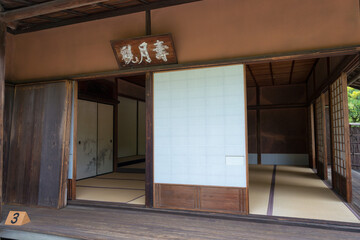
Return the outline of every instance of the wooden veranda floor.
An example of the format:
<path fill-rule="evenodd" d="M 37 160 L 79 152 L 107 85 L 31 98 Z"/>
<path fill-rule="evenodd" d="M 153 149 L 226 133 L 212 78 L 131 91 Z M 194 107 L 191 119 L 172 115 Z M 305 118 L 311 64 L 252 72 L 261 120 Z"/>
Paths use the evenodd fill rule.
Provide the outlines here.
<path fill-rule="evenodd" d="M 352 206 L 355 211 L 360 215 L 360 171 L 352 169 Z M 328 179 L 327 181 L 330 186 L 331 186 L 331 168 L 329 165 L 328 170 Z"/>
<path fill-rule="evenodd" d="M 78 239 L 302 239 L 359 239 L 360 228 L 356 225 L 347 224 L 340 228 L 333 223 L 329 225 L 316 223 L 312 224 L 291 222 L 287 224 L 280 219 L 271 218 L 266 220 L 249 216 L 247 217 L 212 214 L 190 214 L 182 212 L 174 213 L 149 209 L 121 209 L 75 206 L 69 206 L 60 210 L 55 210 L 43 208 L 35 208 L 5 205 L 3 212 L 3 220 L 9 210 L 27 210 L 32 222 L 21 227 L 5 226 L 2 220 L 0 227 L 0 235 L 11 231 L 14 237 L 17 231 L 28 231 L 34 233 L 40 233 Z M 44 238 L 35 239 L 53 239 L 48 236 Z"/>

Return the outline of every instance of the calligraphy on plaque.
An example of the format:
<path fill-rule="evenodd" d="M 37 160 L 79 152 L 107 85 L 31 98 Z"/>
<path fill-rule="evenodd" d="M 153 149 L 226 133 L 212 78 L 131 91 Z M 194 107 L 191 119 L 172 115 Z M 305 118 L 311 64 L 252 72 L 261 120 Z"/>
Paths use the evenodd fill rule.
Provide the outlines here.
<path fill-rule="evenodd" d="M 129 68 L 150 66 L 159 65 L 172 64 L 177 63 L 177 59 L 175 50 L 171 34 L 166 34 L 164 35 L 150 36 L 146 36 L 137 38 L 121 40 L 111 41 L 111 44 L 117 61 L 120 68 Z"/>

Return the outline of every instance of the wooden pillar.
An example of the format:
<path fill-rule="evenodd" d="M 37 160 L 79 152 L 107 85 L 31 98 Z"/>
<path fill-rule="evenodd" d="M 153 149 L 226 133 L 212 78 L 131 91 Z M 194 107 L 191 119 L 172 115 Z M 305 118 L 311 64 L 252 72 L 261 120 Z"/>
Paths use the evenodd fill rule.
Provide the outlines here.
<path fill-rule="evenodd" d="M 146 107 L 146 171 L 145 194 L 145 203 L 146 207 L 153 207 L 153 168 L 154 164 L 153 159 L 153 106 L 153 91 L 154 87 L 153 82 L 153 73 L 148 72 L 146 75 L 146 84 L 145 88 L 146 94 L 146 103 L 145 101 Z"/>
<path fill-rule="evenodd" d="M 256 128 L 257 138 L 256 136 L 257 142 L 257 164 L 260 165 L 261 165 L 261 134 L 260 117 L 260 87 L 256 87 L 256 122 L 257 120 Z"/>
<path fill-rule="evenodd" d="M 3 128 L 4 106 L 5 84 L 5 50 L 6 28 L 6 24 L 2 22 L 0 24 L 0 221 L 2 220 L 1 218 L 3 198 L 2 194 L 3 190 L 2 188 L 3 182 L 3 170 L 4 172 L 3 165 L 3 139 Z"/>

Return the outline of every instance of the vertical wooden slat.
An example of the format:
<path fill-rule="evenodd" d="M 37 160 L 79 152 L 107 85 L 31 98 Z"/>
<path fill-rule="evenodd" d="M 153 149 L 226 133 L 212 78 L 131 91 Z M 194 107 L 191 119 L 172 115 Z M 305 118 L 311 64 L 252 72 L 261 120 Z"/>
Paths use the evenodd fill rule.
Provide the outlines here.
<path fill-rule="evenodd" d="M 113 145 L 113 171 L 115 172 L 117 171 L 117 167 L 118 149 L 118 107 L 118 103 L 114 105 L 113 123 L 114 129 L 113 140 L 114 138 Z M 118 98 L 118 80 L 119 79 L 115 78 L 115 82 L 116 90 L 114 98 L 117 102 Z"/>
<path fill-rule="evenodd" d="M 320 94 L 322 95 L 317 99 L 316 100 L 315 107 L 316 113 L 315 111 L 316 121 L 316 165 L 319 177 L 325 180 L 327 179 L 327 159 L 326 138 L 326 129 L 325 108 L 325 99 L 324 94 Z"/>
<path fill-rule="evenodd" d="M 256 130 L 257 138 L 256 136 L 257 144 L 257 164 L 261 165 L 261 132 L 260 115 L 260 107 L 259 109 L 260 103 L 260 88 L 258 87 L 256 87 L 256 122 L 257 122 L 256 126 Z"/>
<path fill-rule="evenodd" d="M 335 185 L 336 181 L 335 170 L 336 172 L 335 165 L 336 167 L 335 160 L 335 156 L 334 141 L 334 137 L 333 128 L 334 130 L 333 116 L 334 112 L 333 107 L 334 107 L 332 102 L 333 94 L 333 93 L 330 86 L 328 91 L 329 101 L 329 112 L 330 118 L 329 116 L 330 126 L 330 137 L 331 159 L 330 157 L 331 165 L 331 173 L 332 185 L 333 189 L 336 189 Z M 328 65 L 330 66 L 330 62 L 327 63 L 329 63 Z"/>
<path fill-rule="evenodd" d="M 146 207 L 153 207 L 153 201 L 154 197 L 153 184 L 154 183 L 153 179 L 154 173 L 153 174 L 154 169 L 153 167 L 154 163 L 153 148 L 153 97 L 154 99 L 153 92 L 154 88 L 153 73 L 149 72 L 146 75 L 146 84 L 145 88 L 146 94 L 146 103 L 145 101 L 146 107 L 146 173 L 145 196 L 145 203 Z"/>
<path fill-rule="evenodd" d="M 74 82 L 73 89 L 73 103 L 74 107 L 73 112 L 73 174 L 71 184 L 71 189 L 72 187 L 71 194 L 71 199 L 74 200 L 76 199 L 76 180 L 77 152 L 77 125 L 78 105 L 78 82 Z"/>
<path fill-rule="evenodd" d="M 3 191 L 2 187 L 3 177 L 3 150 L 4 144 L 3 146 L 4 141 L 3 136 L 3 130 L 4 108 L 5 86 L 5 50 L 6 28 L 6 24 L 4 23 L 0 23 L 0 221 L 2 220 L 1 217 L 2 208 L 1 207 L 3 200 L 2 191 Z"/>
<path fill-rule="evenodd" d="M 248 121 L 247 108 L 247 87 L 246 82 L 247 84 L 246 77 L 246 69 L 245 65 L 243 65 L 243 69 L 244 69 L 243 73 L 244 85 L 244 100 L 245 126 L 245 140 L 246 168 L 246 185 L 245 196 L 239 196 L 239 204 L 240 202 L 242 206 L 245 206 L 245 209 L 240 208 L 240 211 L 249 214 L 249 170 L 248 151 L 248 124 L 247 119 Z"/>
<path fill-rule="evenodd" d="M 344 130 L 344 141 L 345 155 L 346 177 L 346 196 L 345 198 L 347 202 L 351 202 L 352 200 L 352 186 L 351 165 L 350 138 L 349 119 L 348 106 L 347 85 L 347 75 L 343 72 L 341 76 L 342 90 L 342 101 L 344 114 L 343 118 Z"/>
<path fill-rule="evenodd" d="M 326 132 L 326 123 L 325 106 L 325 94 L 322 94 L 321 97 L 322 119 L 323 139 L 323 145 L 324 143 L 323 149 L 324 153 L 323 170 L 322 168 L 323 174 L 323 179 L 327 180 L 328 176 L 327 178 L 327 146 L 326 139 L 327 141 Z"/>
<path fill-rule="evenodd" d="M 311 150 L 310 148 L 311 153 L 310 166 L 312 168 L 316 168 L 315 157 L 316 156 L 315 149 L 315 134 L 314 117 L 314 104 L 311 104 L 310 107 L 310 125 L 311 143 Z"/>
<path fill-rule="evenodd" d="M 331 129 L 332 133 L 333 165 L 333 189 L 340 194 L 347 202 L 351 202 L 352 198 L 351 166 L 350 151 L 350 137 L 348 117 L 347 83 L 347 77 L 345 73 L 344 72 L 335 82 L 330 85 L 331 99 L 331 120 L 332 124 Z"/>

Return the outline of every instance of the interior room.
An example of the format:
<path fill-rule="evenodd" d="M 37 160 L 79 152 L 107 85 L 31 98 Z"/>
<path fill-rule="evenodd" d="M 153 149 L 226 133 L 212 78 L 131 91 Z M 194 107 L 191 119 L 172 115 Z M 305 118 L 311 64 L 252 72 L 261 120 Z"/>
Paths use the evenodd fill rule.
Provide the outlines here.
<path fill-rule="evenodd" d="M 109 79 L 79 81 L 78 94 L 77 136 L 76 183 L 76 200 L 82 200 L 136 204 L 145 205 L 145 75 L 124 77 L 116 77 Z"/>
<path fill-rule="evenodd" d="M 297 218 L 351 222 L 359 222 L 358 216 L 351 211 L 345 199 L 332 191 L 331 174 L 331 163 L 332 163 L 329 103 L 329 91 L 317 93 L 316 89 L 324 85 L 336 65 L 344 56 L 339 57 L 291 60 L 253 64 L 247 65 L 248 131 L 249 171 L 249 208 L 251 214 Z M 326 166 L 321 169 L 322 163 Z"/>

